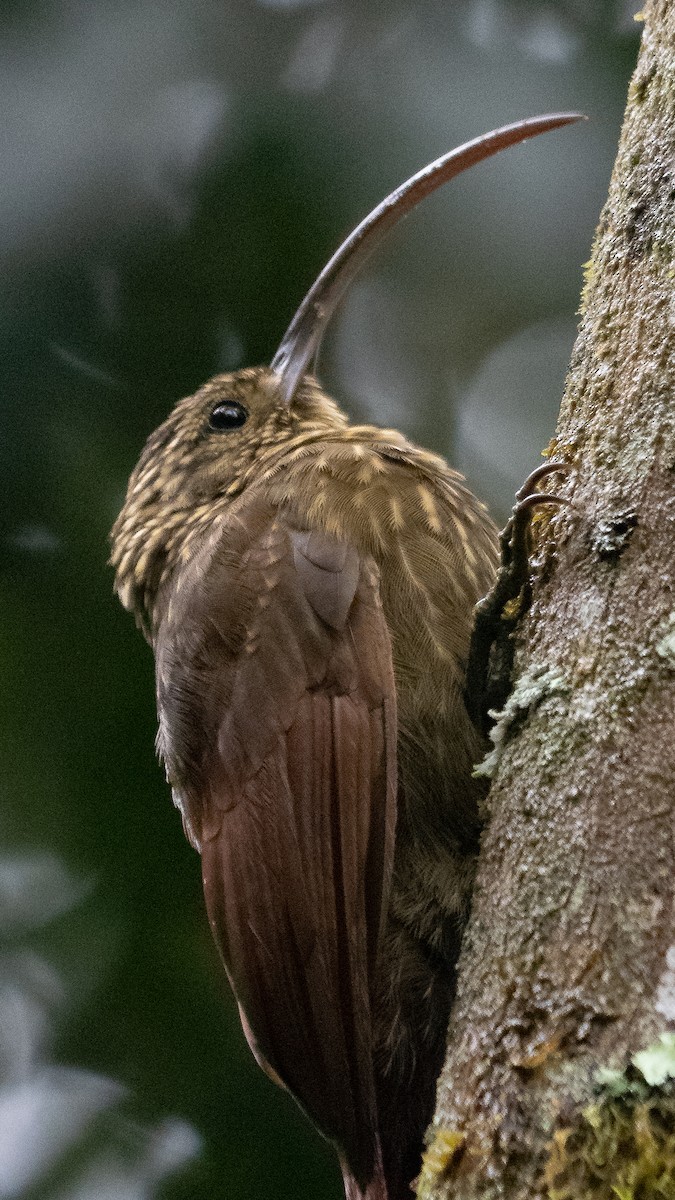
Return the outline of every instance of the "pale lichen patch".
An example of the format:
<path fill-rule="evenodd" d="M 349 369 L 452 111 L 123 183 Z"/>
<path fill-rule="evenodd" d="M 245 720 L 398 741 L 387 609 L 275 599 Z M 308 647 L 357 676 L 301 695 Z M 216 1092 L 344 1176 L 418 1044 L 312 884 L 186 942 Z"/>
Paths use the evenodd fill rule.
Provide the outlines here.
<path fill-rule="evenodd" d="M 658 985 L 655 1004 L 656 1010 L 669 1021 L 675 1021 L 675 944 L 668 949 L 666 956 L 666 965 Z"/>
<path fill-rule="evenodd" d="M 668 619 L 667 629 L 656 645 L 656 653 L 667 662 L 669 666 L 675 667 L 675 612 L 671 612 Z"/>
<path fill-rule="evenodd" d="M 570 691 L 570 686 L 559 671 L 534 664 L 530 670 L 518 679 L 501 712 L 492 711 L 490 715 L 496 721 L 489 735 L 494 747 L 474 769 L 474 777 L 493 778 L 504 749 L 514 727 L 523 723 L 544 700 L 554 695 L 564 695 Z"/>
<path fill-rule="evenodd" d="M 613 514 L 599 521 L 592 537 L 592 546 L 598 557 L 605 560 L 614 561 L 620 557 L 627 547 L 637 523 L 637 514 L 631 510 Z"/>
<path fill-rule="evenodd" d="M 664 1032 L 660 1036 L 658 1041 L 646 1049 L 635 1054 L 631 1060 L 634 1066 L 640 1071 L 646 1082 L 651 1087 L 660 1087 L 668 1081 L 675 1079 L 675 1033 L 669 1032 Z"/>

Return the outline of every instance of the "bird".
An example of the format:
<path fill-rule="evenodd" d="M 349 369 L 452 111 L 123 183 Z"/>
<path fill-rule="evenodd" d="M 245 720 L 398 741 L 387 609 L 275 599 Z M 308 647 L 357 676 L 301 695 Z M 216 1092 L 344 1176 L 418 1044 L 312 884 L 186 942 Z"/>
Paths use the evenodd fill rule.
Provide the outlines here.
<path fill-rule="evenodd" d="M 461 940 L 467 917 L 481 830 L 480 805 L 484 784 L 471 773 L 484 748 L 483 733 L 466 711 L 466 671 L 475 605 L 496 579 L 499 537 L 490 516 L 457 471 L 395 430 L 351 423 L 312 372 L 324 330 L 351 280 L 391 227 L 442 183 L 507 146 L 579 119 L 576 113 L 530 118 L 474 139 L 425 167 L 384 199 L 340 246 L 300 305 L 270 364 L 218 375 L 180 402 L 146 442 L 111 534 L 116 593 L 155 650 L 159 753 L 190 843 L 200 852 L 207 915 L 239 1008 L 244 1033 L 257 1060 L 273 1081 L 287 1089 L 340 1156 L 346 1200 L 411 1200 L 444 1052 Z"/>

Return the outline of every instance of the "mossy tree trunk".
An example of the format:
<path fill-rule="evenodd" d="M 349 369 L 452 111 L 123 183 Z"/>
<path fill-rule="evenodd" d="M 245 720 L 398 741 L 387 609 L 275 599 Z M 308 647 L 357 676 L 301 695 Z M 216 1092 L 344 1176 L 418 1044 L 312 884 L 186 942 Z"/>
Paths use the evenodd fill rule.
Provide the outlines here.
<path fill-rule="evenodd" d="M 651 0 L 645 11 L 642 48 L 630 91 L 618 156 L 588 271 L 582 319 L 552 451 L 570 465 L 563 492 L 569 499 L 539 536 L 533 604 L 520 629 L 515 686 L 496 734 L 499 748 L 472 916 L 461 963 L 460 984 L 419 1193 L 426 1200 L 615 1197 L 675 1197 L 675 1039 L 667 1031 L 675 1029 L 675 264 L 675 3 Z M 657 1042 L 658 1052 L 639 1056 Z"/>

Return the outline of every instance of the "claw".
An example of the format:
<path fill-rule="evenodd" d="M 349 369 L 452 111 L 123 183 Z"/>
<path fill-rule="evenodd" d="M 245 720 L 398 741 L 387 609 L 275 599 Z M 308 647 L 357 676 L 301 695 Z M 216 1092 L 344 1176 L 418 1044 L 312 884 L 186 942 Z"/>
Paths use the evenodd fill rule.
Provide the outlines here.
<path fill-rule="evenodd" d="M 554 493 L 547 493 L 535 492 L 523 497 L 514 508 L 513 513 L 516 517 L 520 516 L 522 512 L 528 512 L 533 508 L 539 505 L 546 504 L 567 504 L 567 498 Z"/>
<path fill-rule="evenodd" d="M 516 493 L 515 497 L 517 502 L 521 501 L 531 493 L 533 488 L 544 478 L 553 473 L 560 473 L 567 474 L 569 470 L 568 464 L 561 460 L 550 460 L 535 469 L 527 478 L 521 487 Z"/>
<path fill-rule="evenodd" d="M 563 461 L 551 460 L 535 469 L 517 492 L 512 514 L 500 535 L 501 565 L 492 591 L 477 604 L 467 671 L 466 700 L 468 710 L 475 723 L 486 733 L 489 727 L 488 709 L 501 708 L 510 688 L 513 659 L 513 629 L 530 604 L 529 557 L 528 537 L 533 509 L 544 504 L 563 505 L 569 501 L 558 494 L 534 490 L 540 482 L 555 473 L 567 474 L 569 468 Z M 506 605 L 520 597 L 517 615 L 505 617 Z"/>

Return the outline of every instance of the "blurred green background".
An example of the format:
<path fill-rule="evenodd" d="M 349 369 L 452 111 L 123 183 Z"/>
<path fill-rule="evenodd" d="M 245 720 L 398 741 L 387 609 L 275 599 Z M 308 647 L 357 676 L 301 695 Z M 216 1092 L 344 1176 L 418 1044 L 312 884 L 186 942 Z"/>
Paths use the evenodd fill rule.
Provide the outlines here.
<path fill-rule="evenodd" d="M 218 370 L 268 361 L 305 290 L 343 235 L 392 187 L 447 148 L 500 124 L 544 111 L 579 108 L 593 119 L 503 154 L 424 203 L 369 265 L 334 323 L 322 354 L 322 380 L 352 414 L 399 427 L 462 467 L 499 519 L 552 433 L 574 331 L 581 273 L 606 189 L 639 35 L 631 4 L 616 0 L 417 0 L 108 0 L 4 1 L 0 14 L 2 346 L 0 641 L 1 713 L 0 992 L 0 1200 L 133 1200 L 152 1197 L 218 1200 L 338 1200 L 341 1190 L 335 1159 L 287 1097 L 273 1088 L 248 1054 L 202 911 L 198 858 L 186 843 L 153 752 L 155 720 L 151 654 L 113 597 L 106 538 L 144 439 L 177 399 Z"/>

